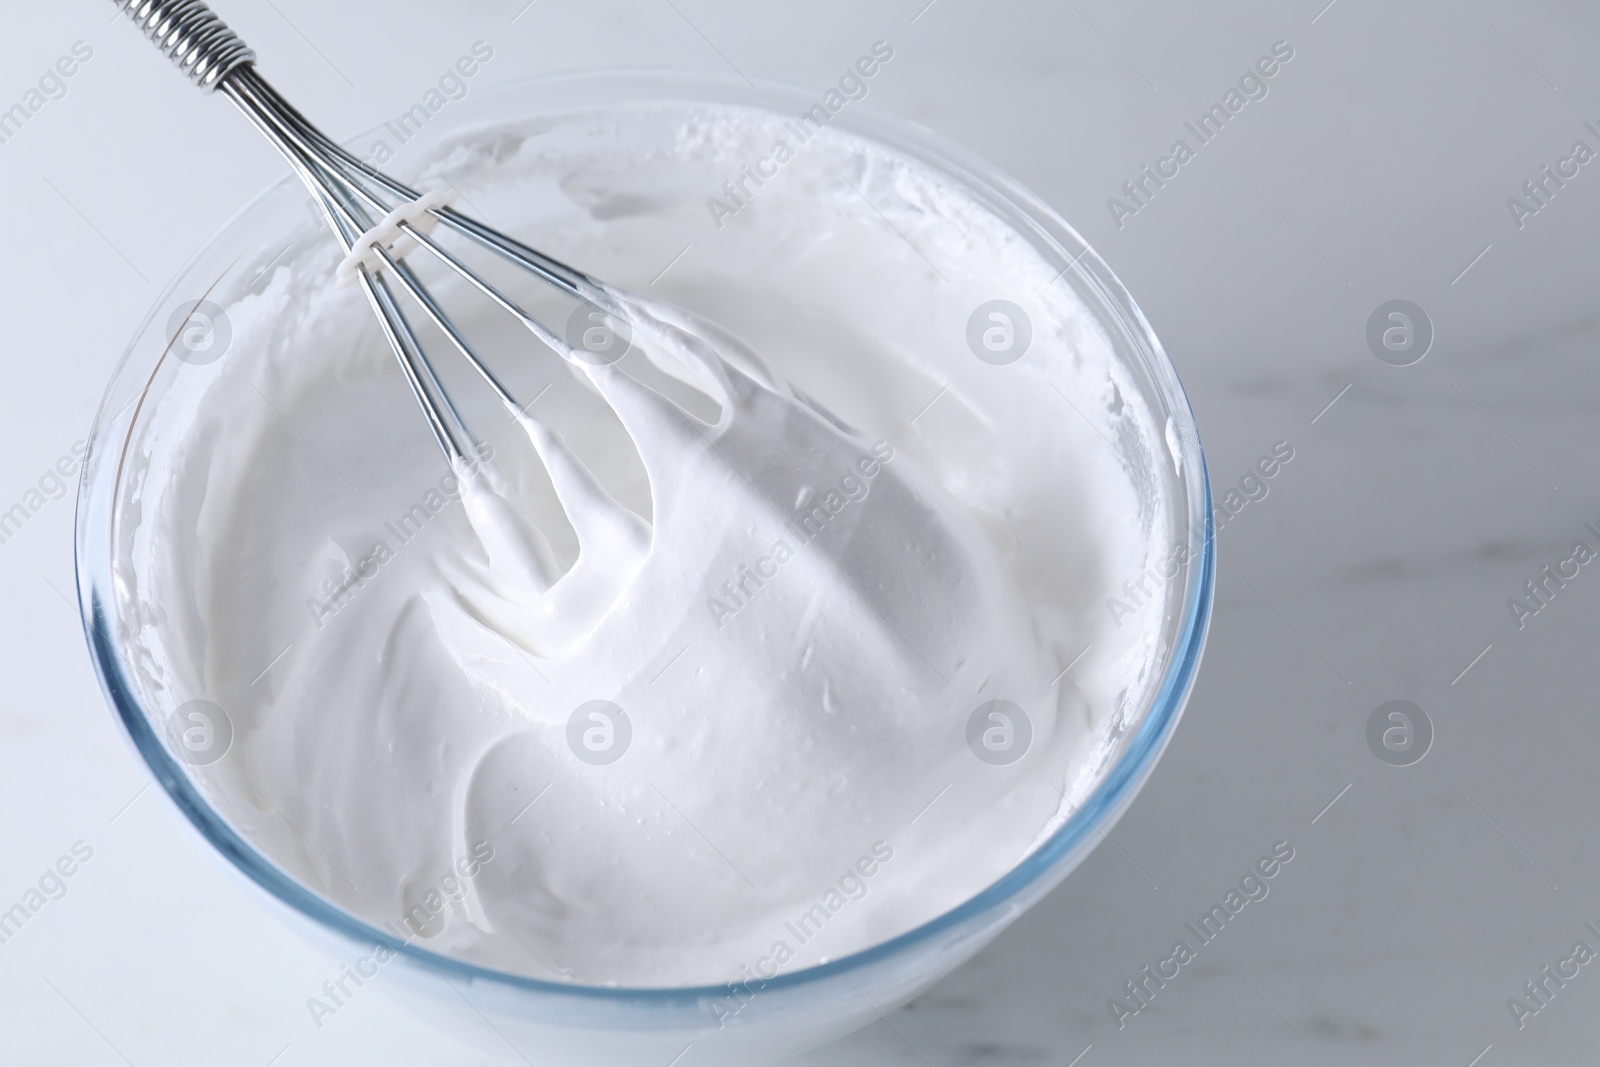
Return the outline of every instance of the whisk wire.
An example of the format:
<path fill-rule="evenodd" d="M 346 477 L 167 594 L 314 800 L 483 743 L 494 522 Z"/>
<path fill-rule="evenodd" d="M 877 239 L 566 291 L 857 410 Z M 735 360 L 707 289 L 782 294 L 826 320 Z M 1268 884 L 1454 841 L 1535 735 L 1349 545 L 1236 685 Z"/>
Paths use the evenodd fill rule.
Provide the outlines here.
<path fill-rule="evenodd" d="M 401 201 L 416 202 L 422 194 L 371 166 L 328 138 L 280 95 L 251 66 L 240 70 L 229 80 L 243 88 L 255 105 L 281 116 L 305 142 L 309 150 L 337 162 L 343 168 L 339 178 L 366 197 L 372 194 L 362 185 L 362 179 Z M 620 312 L 603 286 L 584 273 L 447 207 L 430 211 L 450 229 L 469 238 L 575 298 L 595 304 L 610 314 Z M 383 207 L 392 210 L 393 203 Z"/>
<path fill-rule="evenodd" d="M 306 186 L 347 257 L 345 266 L 361 287 L 442 452 L 453 465 L 476 455 L 478 442 L 441 379 L 396 289 L 400 289 L 513 413 L 523 410 L 513 394 L 477 353 L 463 332 L 403 258 L 412 249 L 421 249 L 473 289 L 524 325 L 539 341 L 566 359 L 575 359 L 573 347 L 428 232 L 437 225 L 529 273 L 560 292 L 620 321 L 627 317 L 620 303 L 605 286 L 570 266 L 525 245 L 384 174 L 327 137 L 259 75 L 254 66 L 255 55 L 202 0 L 112 0 L 193 82 L 207 92 L 220 91 L 272 141 Z"/>
<path fill-rule="evenodd" d="M 360 283 L 439 447 L 453 464 L 463 459 L 474 443 L 466 424 L 428 359 L 385 280 L 363 267 L 358 274 Z M 273 109 L 264 105 L 239 84 L 250 68 L 247 64 L 227 78 L 220 89 L 277 146 L 310 191 L 347 254 L 370 221 L 353 199 L 360 190 L 336 177 L 326 163 L 313 154 Z M 388 266 L 396 263 L 380 250 Z"/>

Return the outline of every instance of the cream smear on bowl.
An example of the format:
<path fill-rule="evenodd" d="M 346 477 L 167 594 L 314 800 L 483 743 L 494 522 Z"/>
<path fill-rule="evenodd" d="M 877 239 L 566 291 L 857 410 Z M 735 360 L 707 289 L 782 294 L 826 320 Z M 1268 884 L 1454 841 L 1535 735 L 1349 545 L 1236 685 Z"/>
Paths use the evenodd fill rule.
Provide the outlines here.
<path fill-rule="evenodd" d="M 528 409 L 513 421 L 464 375 L 453 379 L 502 486 L 490 497 L 444 465 L 358 292 L 335 286 L 333 242 L 305 235 L 252 284 L 216 294 L 232 338 L 223 357 L 188 369 L 153 403 L 166 443 L 130 456 L 147 491 L 125 503 L 132 547 L 118 574 L 123 613 L 140 627 L 136 666 L 178 706 L 200 698 L 223 710 L 232 741 L 221 759 L 190 762 L 195 780 L 240 833 L 306 885 L 358 915 L 447 955 L 516 973 L 594 985 L 679 986 L 790 972 L 878 943 L 937 917 L 1009 872 L 1089 795 L 1155 681 L 1173 558 L 1166 503 L 1147 483 L 1168 448 L 1110 342 L 1053 266 L 1006 223 L 936 173 L 879 145 L 833 130 L 813 137 L 719 227 L 705 203 L 744 162 L 768 154 L 781 117 L 719 104 L 592 109 L 474 131 L 419 166 L 418 185 L 459 188 L 465 210 L 599 277 L 698 312 L 743 340 L 720 339 L 732 377 L 653 358 L 643 337 L 615 362 L 569 365 L 488 308 L 457 316 Z M 520 577 L 492 529 L 526 536 Z M 603 503 L 598 526 L 571 506 L 576 491 Z M 787 453 L 762 451 L 774 422 L 786 420 Z M 512 508 L 506 523 L 486 524 L 483 507 Z M 443 286 L 453 309 L 482 306 Z"/>

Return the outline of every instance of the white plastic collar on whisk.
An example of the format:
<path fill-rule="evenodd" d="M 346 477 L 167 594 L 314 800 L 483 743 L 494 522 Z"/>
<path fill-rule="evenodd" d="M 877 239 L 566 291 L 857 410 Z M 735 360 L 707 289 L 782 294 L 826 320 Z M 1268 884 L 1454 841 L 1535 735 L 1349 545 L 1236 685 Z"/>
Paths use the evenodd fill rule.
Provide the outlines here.
<path fill-rule="evenodd" d="M 397 261 L 417 246 L 417 242 L 400 228 L 404 223 L 419 233 L 428 233 L 438 224 L 438 218 L 431 209 L 447 207 L 453 198 L 453 194 L 436 190 L 424 194 L 416 200 L 401 204 L 358 238 L 336 270 L 336 278 L 341 285 L 349 285 L 355 282 L 358 268 L 364 267 L 375 273 L 385 265 L 379 253 L 380 248 Z"/>

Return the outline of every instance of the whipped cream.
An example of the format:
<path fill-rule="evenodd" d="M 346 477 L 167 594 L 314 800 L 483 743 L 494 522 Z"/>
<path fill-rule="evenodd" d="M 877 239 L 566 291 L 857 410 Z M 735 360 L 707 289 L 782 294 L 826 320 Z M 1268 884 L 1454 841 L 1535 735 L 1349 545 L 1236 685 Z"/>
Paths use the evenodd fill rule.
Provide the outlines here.
<path fill-rule="evenodd" d="M 528 408 L 511 418 L 463 373 L 455 390 L 485 442 L 473 462 L 447 471 L 358 295 L 331 285 L 337 253 L 309 232 L 261 279 L 220 292 L 234 336 L 225 359 L 187 372 L 155 402 L 166 443 L 140 451 L 123 611 L 141 623 L 140 669 L 173 700 L 210 699 L 230 718 L 232 750 L 192 772 L 212 801 L 255 845 L 321 895 L 440 952 L 523 974 L 589 984 L 662 987 L 766 977 L 854 952 L 934 918 L 1005 874 L 1060 825 L 1097 782 L 1113 744 L 1153 684 L 1166 590 L 1114 621 L 1105 601 L 1168 554 L 1166 507 L 1124 455 L 1164 456 L 1162 437 L 1097 324 L 1050 265 L 1000 219 L 919 164 L 836 130 L 817 136 L 738 218 L 711 232 L 702 201 L 729 164 L 768 144 L 780 118 L 749 109 L 673 104 L 585 112 L 476 131 L 439 150 L 417 177 L 424 187 L 448 179 L 486 220 L 642 296 L 631 350 L 616 363 L 564 361 L 445 281 L 438 292 Z M 968 346 L 968 316 L 999 297 L 1025 310 L 1032 333 L 1026 357 L 1002 367 Z M 471 857 L 476 874 L 441 901 L 439 879 Z"/>

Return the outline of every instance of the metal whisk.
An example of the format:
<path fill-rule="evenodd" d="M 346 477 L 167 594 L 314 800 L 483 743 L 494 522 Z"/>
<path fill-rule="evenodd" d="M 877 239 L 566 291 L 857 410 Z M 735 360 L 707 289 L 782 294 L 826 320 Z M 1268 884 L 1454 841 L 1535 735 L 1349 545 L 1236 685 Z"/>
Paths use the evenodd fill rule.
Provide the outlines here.
<path fill-rule="evenodd" d="M 396 283 L 514 412 L 522 409 L 402 258 L 415 247 L 426 251 L 529 329 L 541 341 L 568 359 L 576 358 L 570 345 L 429 236 L 439 224 L 619 322 L 628 319 L 621 304 L 603 284 L 448 207 L 440 193 L 419 193 L 359 160 L 319 131 L 269 85 L 254 68 L 256 54 L 201 0 L 112 0 L 202 91 L 225 94 L 279 149 L 308 188 L 347 255 L 339 272 L 359 281 L 439 445 L 453 466 L 473 455 L 477 443 L 439 379 L 395 293 Z"/>

